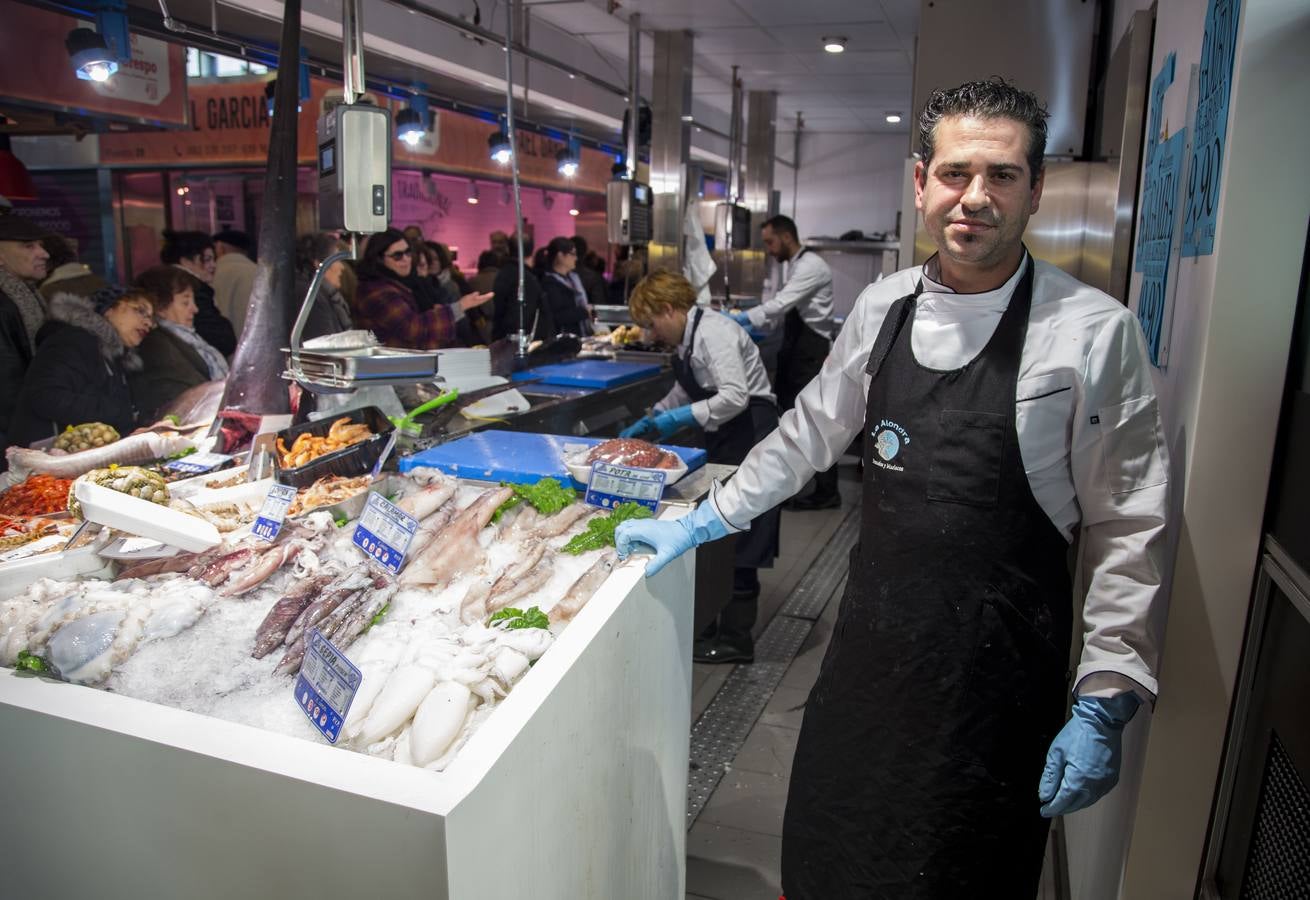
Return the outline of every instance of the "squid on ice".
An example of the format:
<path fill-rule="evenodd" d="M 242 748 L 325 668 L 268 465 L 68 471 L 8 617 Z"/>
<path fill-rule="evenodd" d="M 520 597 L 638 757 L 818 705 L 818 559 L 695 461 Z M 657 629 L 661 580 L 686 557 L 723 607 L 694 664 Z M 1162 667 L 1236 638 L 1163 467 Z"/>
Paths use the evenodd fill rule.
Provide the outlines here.
<path fill-rule="evenodd" d="M 478 535 L 490 520 L 496 509 L 513 495 L 509 488 L 496 488 L 485 491 L 466 508 L 455 515 L 448 524 L 433 535 L 425 546 L 421 547 L 409 561 L 400 576 L 401 586 L 428 585 L 438 589 L 446 587 L 458 574 L 480 565 L 486 553 L 478 542 Z"/>

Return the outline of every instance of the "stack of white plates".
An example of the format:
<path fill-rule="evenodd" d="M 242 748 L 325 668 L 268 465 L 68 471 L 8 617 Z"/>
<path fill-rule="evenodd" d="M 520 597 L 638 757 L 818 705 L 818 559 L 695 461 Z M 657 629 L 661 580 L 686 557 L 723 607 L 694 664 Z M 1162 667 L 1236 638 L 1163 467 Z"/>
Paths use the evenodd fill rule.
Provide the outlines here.
<path fill-rule="evenodd" d="M 447 380 L 471 377 L 484 377 L 491 374 L 490 352 L 487 348 L 472 349 L 459 348 L 455 349 L 445 349 L 437 351 L 437 374 Z"/>

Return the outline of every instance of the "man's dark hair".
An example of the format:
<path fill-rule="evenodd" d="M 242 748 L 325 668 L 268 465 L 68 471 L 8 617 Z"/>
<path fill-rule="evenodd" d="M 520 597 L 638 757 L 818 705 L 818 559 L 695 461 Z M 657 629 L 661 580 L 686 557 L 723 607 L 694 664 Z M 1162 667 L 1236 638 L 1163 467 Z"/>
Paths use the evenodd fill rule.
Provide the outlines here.
<path fill-rule="evenodd" d="M 214 234 L 212 239 L 216 242 L 222 242 L 234 248 L 240 252 L 248 256 L 251 250 L 251 240 L 245 232 L 234 229 L 224 229 Z"/>
<path fill-rule="evenodd" d="M 586 257 L 589 247 L 584 237 L 575 234 L 572 238 L 572 242 L 580 260 Z"/>
<path fill-rule="evenodd" d="M 775 215 L 763 223 L 762 228 L 768 226 L 774 233 L 784 233 L 790 235 L 793 240 L 799 243 L 799 236 L 796 224 L 790 217 L 783 215 Z"/>
<path fill-rule="evenodd" d="M 52 272 L 59 267 L 71 262 L 76 262 L 78 258 L 77 254 L 71 242 L 58 234 L 51 234 L 41 239 L 41 243 L 49 257 L 47 264 L 47 271 Z"/>
<path fill-rule="evenodd" d="M 183 259 L 190 259 L 202 256 L 205 250 L 212 250 L 214 245 L 211 236 L 201 231 L 180 231 L 164 230 L 164 244 L 160 254 L 161 263 L 170 264 L 177 264 Z"/>
<path fill-rule="evenodd" d="M 498 269 L 505 265 L 507 261 L 506 255 L 498 251 L 492 250 L 486 250 L 479 255 L 478 262 L 478 270 L 491 269 Z"/>
<path fill-rule="evenodd" d="M 1026 125 L 1029 135 L 1027 158 L 1033 186 L 1042 170 L 1047 138 L 1047 112 L 1034 94 L 1020 89 L 997 77 L 989 80 L 968 82 L 952 89 L 940 89 L 933 91 L 919 116 L 920 158 L 926 168 L 931 161 L 935 148 L 935 130 L 941 120 L 948 117 L 1007 118 Z"/>

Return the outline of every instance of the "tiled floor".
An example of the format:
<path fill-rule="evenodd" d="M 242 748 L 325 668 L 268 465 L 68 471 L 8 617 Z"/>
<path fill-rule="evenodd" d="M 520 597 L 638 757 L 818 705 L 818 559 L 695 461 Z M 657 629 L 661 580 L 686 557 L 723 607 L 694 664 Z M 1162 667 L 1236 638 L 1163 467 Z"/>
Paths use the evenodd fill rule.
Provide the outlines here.
<path fill-rule="evenodd" d="M 805 704 L 825 653 L 840 599 L 840 590 L 829 602 L 722 779 L 687 835 L 687 900 L 776 900 L 780 893 L 781 831 L 791 764 Z M 841 487 L 844 503 L 842 510 L 783 514 L 783 552 L 772 570 L 761 570 L 762 591 L 757 636 L 770 621 L 860 496 L 853 466 L 843 466 Z M 694 722 L 709 704 L 733 667 L 696 665 L 694 670 L 692 716 Z M 1038 900 L 1055 900 L 1056 896 L 1049 879 L 1045 879 Z"/>

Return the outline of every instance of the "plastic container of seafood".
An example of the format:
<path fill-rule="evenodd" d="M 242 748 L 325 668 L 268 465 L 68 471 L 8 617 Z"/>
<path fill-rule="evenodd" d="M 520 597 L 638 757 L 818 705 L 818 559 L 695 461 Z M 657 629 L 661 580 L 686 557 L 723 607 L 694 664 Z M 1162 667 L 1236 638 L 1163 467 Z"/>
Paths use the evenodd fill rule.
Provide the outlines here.
<path fill-rule="evenodd" d="M 274 478 L 279 483 L 301 488 L 309 487 L 320 478 L 333 475 L 351 477 L 368 473 L 381 455 L 394 426 L 381 410 L 373 406 L 347 410 L 322 420 L 295 426 L 279 431 L 277 435 L 289 449 L 298 436 L 306 433 L 318 436 L 327 436 L 334 422 L 346 417 L 350 423 L 360 423 L 368 426 L 374 434 L 365 440 L 319 457 L 301 466 L 283 469 L 278 463 L 275 455 Z"/>
<path fill-rule="evenodd" d="M 100 556 L 99 551 L 112 539 L 108 529 L 102 529 L 99 535 L 91 542 L 70 550 L 45 553 L 0 564 L 0 602 L 20 593 L 39 579 L 76 580 L 87 578 L 110 577 L 112 570 L 110 561 Z"/>
<path fill-rule="evenodd" d="M 297 513 L 289 518 L 298 519 L 315 512 L 329 512 L 335 521 L 359 519 L 367 502 L 368 494 L 375 491 L 386 497 L 394 495 L 400 489 L 400 481 L 394 476 L 388 475 L 382 477 L 351 496 L 330 505 L 312 507 Z"/>
<path fill-rule="evenodd" d="M 87 520 L 194 552 L 201 552 L 220 543 L 220 534 L 212 524 L 193 516 L 88 482 L 76 482 L 73 489 Z"/>
<path fill-rule="evenodd" d="M 565 457 L 565 464 L 571 476 L 578 482 L 584 485 L 588 485 L 591 474 L 591 463 L 585 459 L 594 447 L 587 446 Z M 682 478 L 689 470 L 685 461 L 672 451 L 664 450 L 667 455 L 673 457 L 677 464 L 668 468 L 629 467 L 643 471 L 662 472 L 666 473 L 665 486 L 672 485 Z"/>

